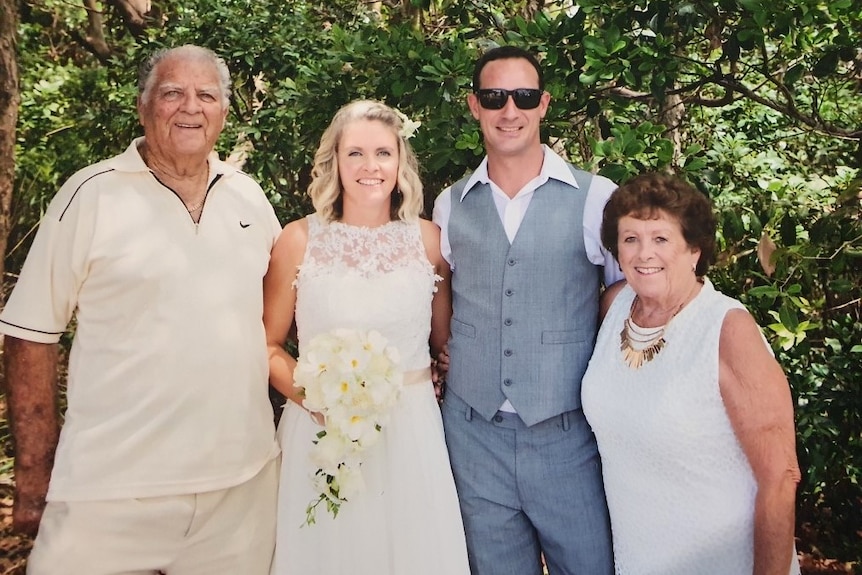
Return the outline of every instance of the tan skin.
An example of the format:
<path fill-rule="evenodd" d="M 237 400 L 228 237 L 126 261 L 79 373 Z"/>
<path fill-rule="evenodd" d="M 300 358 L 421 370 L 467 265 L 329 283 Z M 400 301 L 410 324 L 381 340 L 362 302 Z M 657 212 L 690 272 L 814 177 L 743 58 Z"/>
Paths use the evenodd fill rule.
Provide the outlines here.
<path fill-rule="evenodd" d="M 162 182 L 176 192 L 187 206 L 194 206 L 205 197 L 209 171 L 207 159 L 222 129 L 228 111 L 218 81 L 218 73 L 214 65 L 180 55 L 173 55 L 162 60 L 152 72 L 150 98 L 145 102 L 139 98 L 137 107 L 145 138 L 140 151 L 145 162 Z M 57 386 L 58 346 L 27 341 L 7 336 L 5 340 L 5 360 L 7 395 L 12 431 L 16 447 L 15 469 L 16 485 L 12 528 L 20 532 L 35 536 L 43 512 L 55 452 L 59 438 L 60 422 L 57 405 Z M 188 212 L 194 221 L 198 221 L 202 210 L 202 206 Z"/>
<path fill-rule="evenodd" d="M 4 346 L 7 403 L 9 409 L 11 429 L 15 442 L 15 459 L 14 463 L 15 485 L 13 513 L 13 530 L 32 536 L 36 534 L 43 511 L 60 430 L 60 421 L 57 402 L 58 345 L 38 343 L 6 336 Z"/>
<path fill-rule="evenodd" d="M 793 553 L 796 488 L 801 476 L 796 457 L 794 424 L 791 393 L 783 371 L 764 345 L 759 328 L 751 316 L 745 310 L 733 310 L 727 314 L 722 325 L 719 349 L 719 384 L 722 397 L 735 433 L 752 468 L 758 487 L 754 511 L 754 575 L 787 575 Z"/>
<path fill-rule="evenodd" d="M 472 114 L 479 123 L 484 137 L 489 176 L 510 198 L 515 196 L 524 185 L 540 173 L 544 157 L 539 131 L 540 123 L 547 111 L 550 101 L 550 94 L 544 92 L 539 107 L 531 110 L 518 109 L 511 96 L 501 110 L 490 110 L 482 108 L 475 94 L 469 94 L 467 103 Z M 480 75 L 480 86 L 484 89 L 500 88 L 504 89 L 539 88 L 539 80 L 537 72 L 528 61 L 522 58 L 511 58 L 491 61 L 484 66 Z"/>
<path fill-rule="evenodd" d="M 301 390 L 294 385 L 293 374 L 297 361 L 283 349 L 295 317 L 296 291 L 293 284 L 303 259 L 308 239 L 308 222 L 304 219 L 289 223 L 285 226 L 272 252 L 270 265 L 264 280 L 264 317 L 270 369 L 270 384 L 291 401 L 303 407 Z M 430 345 L 432 354 L 436 354 L 447 341 L 451 311 L 450 276 L 449 266 L 442 257 L 440 250 L 439 228 L 430 221 L 420 220 L 421 235 L 428 259 L 437 274 L 445 279 L 437 283 L 437 290 L 432 301 L 432 319 Z M 377 227 L 390 221 L 390 206 L 391 194 L 394 184 L 390 183 L 385 194 L 379 194 L 379 186 L 370 194 L 343 193 L 343 216 L 340 220 L 346 224 L 369 227 Z M 324 424 L 320 413 L 311 413 L 312 417 L 320 424 Z M 346 148 L 343 135 L 338 148 Z M 393 133 L 393 145 L 388 149 L 397 151 Z M 341 184 L 352 191 L 351 184 Z M 339 155 L 339 161 L 344 161 Z"/>
<path fill-rule="evenodd" d="M 754 513 L 754 575 L 787 575 L 793 555 L 796 487 L 801 477 L 796 457 L 794 421 L 790 389 L 783 371 L 764 343 L 759 327 L 746 310 L 732 310 L 726 315 L 722 324 L 719 347 L 719 388 L 731 425 L 752 469 L 757 486 Z M 664 325 L 700 291 L 699 282 L 690 267 L 701 253 L 686 244 L 678 221 L 661 211 L 661 217 L 653 220 L 638 220 L 627 216 L 620 219 L 617 250 L 621 267 L 628 282 L 638 295 L 638 303 L 632 311 L 633 321 L 644 328 Z M 604 292 L 601 303 L 602 318 L 625 282 L 618 282 Z"/>
<path fill-rule="evenodd" d="M 182 200 L 194 221 L 198 221 L 202 212 L 209 176 L 208 158 L 223 128 L 228 111 L 221 92 L 217 70 L 213 64 L 205 64 L 176 55 L 160 61 L 153 73 L 148 101 L 139 98 L 137 106 L 141 125 L 144 129 L 145 139 L 140 151 L 145 162 L 161 182 L 176 192 Z"/>

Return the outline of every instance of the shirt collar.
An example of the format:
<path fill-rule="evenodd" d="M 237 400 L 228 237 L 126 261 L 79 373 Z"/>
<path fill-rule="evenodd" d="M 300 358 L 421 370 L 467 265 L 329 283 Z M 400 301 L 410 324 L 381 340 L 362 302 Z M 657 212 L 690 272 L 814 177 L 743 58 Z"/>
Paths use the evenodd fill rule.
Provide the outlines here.
<path fill-rule="evenodd" d="M 134 139 L 124 152 L 114 158 L 112 162 L 112 167 L 118 171 L 133 172 L 149 171 L 149 167 L 144 162 L 137 147 L 145 140 L 143 136 Z M 223 176 L 229 176 L 240 171 L 230 165 L 220 160 L 217 152 L 213 151 L 208 157 L 208 161 L 210 165 L 211 177 L 219 174 Z"/>
<path fill-rule="evenodd" d="M 543 148 L 544 158 L 538 181 L 544 182 L 550 179 L 554 179 L 578 189 L 579 187 L 573 175 L 566 162 L 549 147 L 543 144 Z M 491 181 L 488 175 L 488 159 L 486 155 L 480 164 L 468 179 L 459 199 L 459 201 L 463 201 L 464 197 L 478 184 L 490 184 Z"/>

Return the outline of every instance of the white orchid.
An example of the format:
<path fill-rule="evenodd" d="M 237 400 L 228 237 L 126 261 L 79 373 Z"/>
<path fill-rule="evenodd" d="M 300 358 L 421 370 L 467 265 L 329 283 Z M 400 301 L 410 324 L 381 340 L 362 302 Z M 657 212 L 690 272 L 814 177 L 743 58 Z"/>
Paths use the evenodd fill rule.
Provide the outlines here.
<path fill-rule="evenodd" d="M 318 438 L 315 448 L 311 453 L 311 459 L 318 469 L 328 475 L 334 475 L 339 466 L 345 461 L 345 454 L 351 453 L 353 449 L 351 444 L 352 440 L 347 436 L 343 434 L 330 431 Z"/>
<path fill-rule="evenodd" d="M 361 471 L 361 452 L 378 442 L 382 430 L 388 420 L 388 412 L 397 402 L 403 382 L 403 373 L 398 367 L 400 359 L 396 349 L 388 345 L 386 338 L 376 331 L 364 332 L 345 329 L 338 329 L 312 339 L 300 358 L 294 373 L 295 384 L 303 389 L 303 404 L 308 410 L 324 414 L 325 428 L 317 434 L 310 458 L 317 469 L 310 478 L 319 496 L 306 508 L 306 524 L 314 524 L 317 505 L 324 502 L 327 509 L 335 518 L 341 505 L 365 489 Z"/>
<path fill-rule="evenodd" d="M 421 121 L 413 121 L 400 111 L 395 110 L 396 114 L 400 117 L 402 123 L 402 127 L 399 132 L 399 136 L 403 137 L 404 139 L 408 140 L 414 136 L 416 131 L 421 125 Z"/>
<path fill-rule="evenodd" d="M 339 486 L 339 498 L 345 501 L 349 500 L 356 496 L 364 490 L 365 486 L 364 480 L 360 470 L 360 466 L 358 465 L 342 465 L 336 474 L 334 482 Z"/>

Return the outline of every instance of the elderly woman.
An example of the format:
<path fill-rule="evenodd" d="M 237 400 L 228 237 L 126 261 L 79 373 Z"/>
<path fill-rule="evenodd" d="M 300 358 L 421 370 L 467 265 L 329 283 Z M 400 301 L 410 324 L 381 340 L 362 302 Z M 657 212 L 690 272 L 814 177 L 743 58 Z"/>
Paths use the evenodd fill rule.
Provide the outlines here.
<path fill-rule="evenodd" d="M 796 458 L 792 404 L 787 381 L 752 317 L 739 302 L 716 291 L 704 275 L 714 256 L 715 221 L 709 200 L 679 178 L 647 173 L 631 180 L 616 190 L 603 211 L 602 242 L 618 259 L 626 281 L 613 285 L 602 297 L 603 324 L 582 387 L 583 409 L 597 437 L 612 527 L 617 575 L 710 575 L 783 575 L 800 572 L 794 552 L 794 498 L 800 475 Z"/>

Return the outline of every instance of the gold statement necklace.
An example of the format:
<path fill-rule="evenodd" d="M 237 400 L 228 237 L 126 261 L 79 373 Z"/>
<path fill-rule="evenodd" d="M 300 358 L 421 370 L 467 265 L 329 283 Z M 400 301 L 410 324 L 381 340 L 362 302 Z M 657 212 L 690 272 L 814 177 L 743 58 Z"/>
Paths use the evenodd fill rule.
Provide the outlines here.
<path fill-rule="evenodd" d="M 682 310 L 689 298 L 687 296 L 670 317 L 666 324 L 655 328 L 642 328 L 632 322 L 632 317 L 639 300 L 637 294 L 632 303 L 628 317 L 624 320 L 624 326 L 620 333 L 620 348 L 625 362 L 631 369 L 639 369 L 645 363 L 652 361 L 666 345 L 666 341 L 664 337 L 667 327 L 676 315 Z"/>

